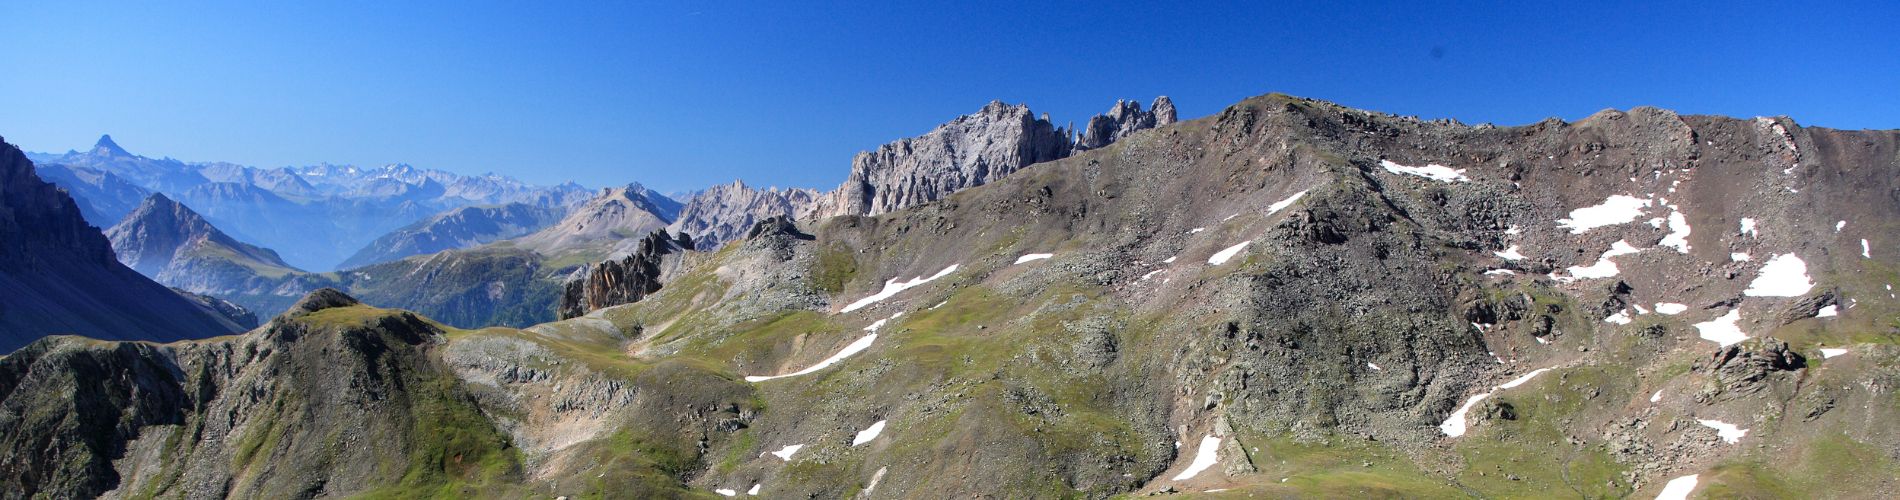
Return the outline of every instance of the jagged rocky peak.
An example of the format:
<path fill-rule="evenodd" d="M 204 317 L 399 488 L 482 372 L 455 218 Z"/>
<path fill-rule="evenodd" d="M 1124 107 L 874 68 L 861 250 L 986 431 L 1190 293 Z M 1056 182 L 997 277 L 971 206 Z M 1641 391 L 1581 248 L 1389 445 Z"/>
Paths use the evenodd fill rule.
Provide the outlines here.
<path fill-rule="evenodd" d="M 1177 120 L 1175 108 L 1171 100 L 1165 96 L 1155 98 L 1149 110 L 1144 111 L 1138 102 L 1130 100 L 1119 100 L 1107 113 L 1091 117 L 1075 146 L 1076 151 L 1102 148 L 1135 132 L 1173 123 Z"/>
<path fill-rule="evenodd" d="M 709 249 L 739 238 L 757 221 L 777 216 L 804 217 L 812 213 L 821 194 L 814 190 L 797 188 L 783 189 L 775 187 L 760 189 L 749 186 L 740 180 L 732 183 L 715 186 L 698 193 L 688 200 L 669 230 L 677 232 L 687 232 L 695 235 L 700 247 Z"/>
<path fill-rule="evenodd" d="M 135 156 L 120 147 L 109 134 L 101 136 L 90 151 L 93 156 L 113 157 L 128 157 Z"/>
<path fill-rule="evenodd" d="M 662 258 L 666 255 L 693 249 L 693 239 L 685 233 L 681 233 L 675 238 L 662 229 L 649 233 L 642 239 L 633 253 L 622 259 L 604 261 L 580 270 L 563 285 L 563 293 L 558 307 L 561 320 L 577 317 L 597 309 L 635 302 L 661 289 Z"/>
<path fill-rule="evenodd" d="M 1137 131 L 1176 122 L 1175 104 L 1165 96 L 1156 99 L 1150 110 L 1144 111 L 1137 102 L 1120 101 L 1106 114 L 1091 118 L 1088 129 L 1080 134 L 1054 125 L 1046 115 L 1037 116 L 1025 105 L 1011 105 L 994 100 L 975 113 L 952 120 L 923 135 L 889 143 L 854 157 L 851 174 L 843 185 L 819 199 L 812 216 L 820 218 L 842 215 L 877 215 L 933 201 L 960 190 L 989 183 L 1033 164 L 1065 158 L 1078 151 L 1103 147 Z"/>
<path fill-rule="evenodd" d="M 1031 164 L 1063 158 L 1071 153 L 1073 146 L 1067 132 L 1038 117 L 1025 105 L 1010 105 L 994 100 L 976 113 L 959 117 L 921 136 L 893 142 L 854 156 L 852 170 L 844 184 L 821 200 L 816 216 L 857 215 L 876 215 L 936 200 L 958 190 L 987 183 Z"/>

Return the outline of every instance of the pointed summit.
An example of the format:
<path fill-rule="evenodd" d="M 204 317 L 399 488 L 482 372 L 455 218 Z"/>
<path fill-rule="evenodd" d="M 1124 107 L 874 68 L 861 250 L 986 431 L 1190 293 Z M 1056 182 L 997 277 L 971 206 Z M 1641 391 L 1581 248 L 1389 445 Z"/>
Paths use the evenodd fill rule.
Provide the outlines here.
<path fill-rule="evenodd" d="M 133 156 L 122 148 L 107 134 L 100 137 L 91 150 L 92 154 L 100 156 Z"/>

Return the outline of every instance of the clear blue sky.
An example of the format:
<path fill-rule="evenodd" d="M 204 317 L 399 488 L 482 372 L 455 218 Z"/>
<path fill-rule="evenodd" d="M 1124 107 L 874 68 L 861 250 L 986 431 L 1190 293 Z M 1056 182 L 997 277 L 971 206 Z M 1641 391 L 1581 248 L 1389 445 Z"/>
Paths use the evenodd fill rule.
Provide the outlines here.
<path fill-rule="evenodd" d="M 1434 6 L 1347 1 L 1195 6 L 1033 2 L 953 2 L 957 7 L 680 3 L 676 4 L 393 2 L 96 3 L 59 1 L 0 4 L 0 135 L 29 150 L 55 152 L 88 146 L 102 132 L 141 154 L 273 166 L 327 162 L 372 165 L 394 162 L 472 173 L 496 171 L 544 184 L 571 179 L 594 187 L 638 180 L 664 191 L 742 179 L 758 184 L 831 188 L 846 176 L 851 155 L 977 109 L 991 99 L 1025 104 L 1064 123 L 1102 112 L 1116 99 L 1173 95 L 1185 118 L 1209 115 L 1245 97 L 1277 91 L 1387 112 L 1519 125 L 1552 116 L 1573 120 L 1607 107 L 1656 105 L 1691 113 L 1794 116 L 1800 123 L 1841 128 L 1900 128 L 1900 2 L 1815 6 L 1697 2 L 1676 5 L 1452 1 Z"/>

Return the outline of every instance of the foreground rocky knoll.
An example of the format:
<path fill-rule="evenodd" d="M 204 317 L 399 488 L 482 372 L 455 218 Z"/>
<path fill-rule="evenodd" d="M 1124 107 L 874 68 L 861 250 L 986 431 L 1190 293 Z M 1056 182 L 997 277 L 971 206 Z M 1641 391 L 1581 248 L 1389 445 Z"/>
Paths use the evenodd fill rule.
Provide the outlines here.
<path fill-rule="evenodd" d="M 42 457 L 0 465 L 0 477 L 27 496 L 391 495 L 689 497 L 1104 497 L 1126 493 L 1362 497 L 1652 496 L 1668 488 L 1705 496 L 1895 496 L 1900 349 L 1896 349 L 1893 236 L 1900 221 L 1900 134 L 1803 128 L 1789 120 L 1682 116 L 1648 107 L 1512 128 L 1425 122 L 1277 95 L 1250 99 L 1213 116 L 1134 133 L 1104 147 L 1029 168 L 922 205 L 873 216 L 845 216 L 794 225 L 780 218 L 715 251 L 676 251 L 658 289 L 635 302 L 525 329 L 458 330 L 322 292 L 266 326 L 235 338 L 161 345 L 50 338 L 0 361 L 0 430 L 9 456 Z"/>

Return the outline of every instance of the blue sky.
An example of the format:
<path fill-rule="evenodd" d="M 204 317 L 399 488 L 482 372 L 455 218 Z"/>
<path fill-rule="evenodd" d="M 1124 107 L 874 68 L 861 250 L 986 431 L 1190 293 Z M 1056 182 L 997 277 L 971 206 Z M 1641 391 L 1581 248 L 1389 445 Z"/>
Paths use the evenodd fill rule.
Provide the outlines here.
<path fill-rule="evenodd" d="M 0 135 L 31 151 L 86 148 L 102 132 L 135 153 L 266 166 L 400 162 L 469 173 L 496 171 L 543 184 L 572 179 L 594 187 L 637 181 L 668 191 L 742 179 L 761 185 L 832 188 L 846 176 L 853 153 L 923 131 L 994 99 L 1025 104 L 1062 122 L 1082 121 L 1120 99 L 1172 95 L 1185 118 L 1205 116 L 1246 97 L 1277 91 L 1387 112 L 1517 125 L 1552 116 L 1573 120 L 1604 108 L 1655 105 L 1690 113 L 1792 116 L 1803 124 L 1845 128 L 1900 128 L 1900 2 L 1807 6 L 1779 3 L 1541 2 L 1330 2 L 1112 6 L 1101 2 L 950 2 L 951 6 L 744 4 L 740 3 L 362 2 L 99 3 L 95 2 L 5 2 L 0 33 Z"/>

